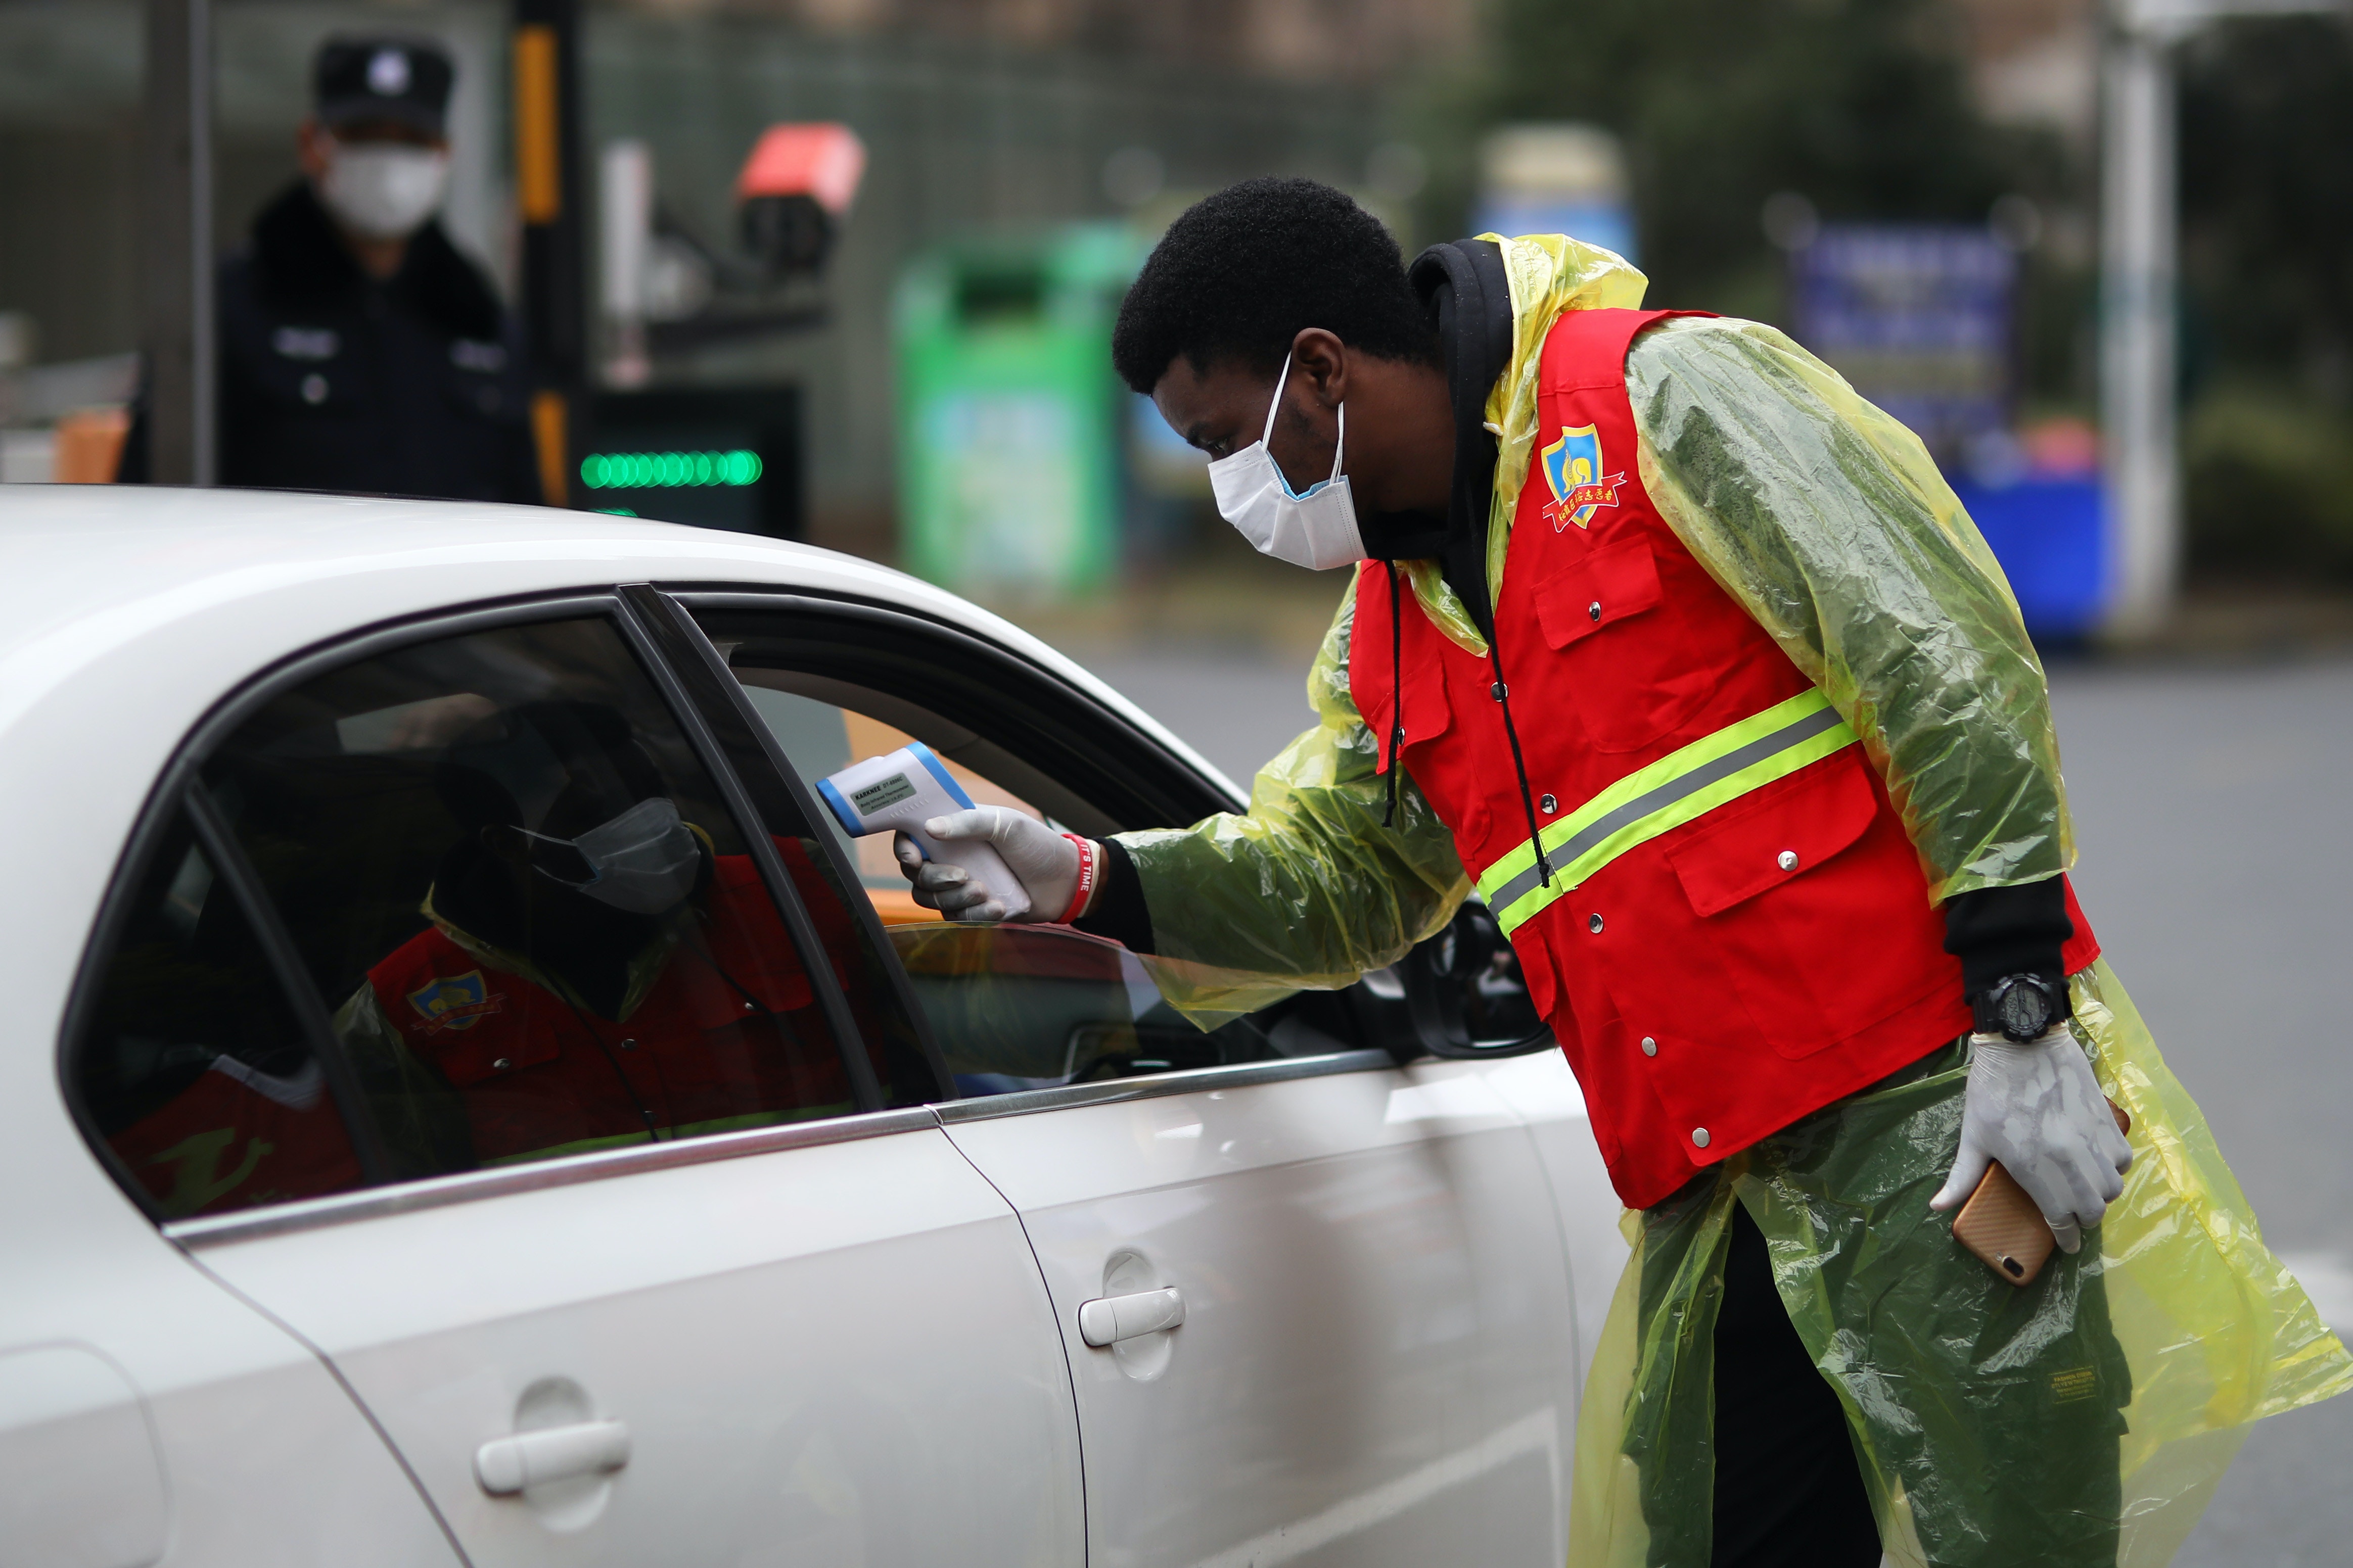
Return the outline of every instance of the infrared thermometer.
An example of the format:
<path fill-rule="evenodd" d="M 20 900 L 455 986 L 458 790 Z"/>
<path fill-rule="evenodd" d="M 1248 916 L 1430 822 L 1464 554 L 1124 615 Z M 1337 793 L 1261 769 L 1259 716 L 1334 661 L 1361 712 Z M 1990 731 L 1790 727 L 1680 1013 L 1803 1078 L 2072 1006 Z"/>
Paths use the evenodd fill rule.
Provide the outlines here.
<path fill-rule="evenodd" d="M 917 742 L 887 754 L 860 761 L 818 782 L 818 790 L 846 832 L 853 837 L 885 832 L 903 832 L 916 844 L 925 858 L 962 868 L 1005 908 L 1007 920 L 1018 919 L 1030 910 L 1029 893 L 987 842 L 969 840 L 945 844 L 923 832 L 923 823 L 975 805 L 929 746 Z"/>

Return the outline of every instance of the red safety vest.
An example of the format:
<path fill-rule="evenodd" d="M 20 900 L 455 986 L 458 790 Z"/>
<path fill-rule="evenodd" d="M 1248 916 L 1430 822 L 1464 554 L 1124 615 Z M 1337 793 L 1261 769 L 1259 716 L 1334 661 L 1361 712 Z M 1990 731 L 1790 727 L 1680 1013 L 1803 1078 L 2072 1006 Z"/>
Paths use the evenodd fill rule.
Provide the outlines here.
<path fill-rule="evenodd" d="M 747 855 L 717 856 L 703 902 L 708 912 L 667 955 L 659 979 L 625 1019 L 605 1019 L 520 974 L 491 965 L 434 927 L 417 934 L 368 972 L 378 1005 L 413 1052 L 460 1093 L 470 1123 L 475 1158 L 485 1163 L 644 1140 L 649 1120 L 663 1134 L 708 1132 L 849 1109 L 851 1090 L 796 948 Z M 828 900 L 811 900 L 821 936 L 839 950 L 849 936 Z M 818 886 L 816 869 L 797 840 L 776 840 L 797 881 Z"/>
<path fill-rule="evenodd" d="M 1826 700 L 1767 635 L 1710 576 L 1655 510 L 1636 471 L 1637 434 L 1622 368 L 1633 335 L 1671 312 L 1598 310 L 1565 313 L 1542 350 L 1538 448 L 1521 490 L 1495 614 L 1496 639 L 1553 878 L 1546 883 L 1536 862 L 1490 664 L 1447 639 L 1405 591 L 1401 644 L 1394 642 L 1386 567 L 1359 568 L 1350 668 L 1352 696 L 1390 764 L 1392 647 L 1401 666 L 1405 764 L 1510 933 L 1533 994 L 1583 1086 L 1599 1144 L 1622 1200 L 1640 1208 L 1662 1201 L 1706 1166 L 1914 1061 L 1970 1027 L 1957 960 L 1946 952 L 1919 858 L 1876 771 Z M 2099 950 L 2070 889 L 2069 973 L 2090 963 Z"/>

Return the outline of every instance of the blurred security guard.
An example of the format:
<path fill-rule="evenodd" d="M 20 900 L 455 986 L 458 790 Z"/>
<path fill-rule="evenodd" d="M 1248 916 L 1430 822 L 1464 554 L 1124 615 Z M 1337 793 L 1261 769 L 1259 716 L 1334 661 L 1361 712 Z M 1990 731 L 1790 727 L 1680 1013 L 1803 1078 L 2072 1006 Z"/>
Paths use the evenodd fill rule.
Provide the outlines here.
<path fill-rule="evenodd" d="M 1172 225 L 1124 299 L 1112 346 L 1117 371 L 1210 461 L 1219 510 L 1262 552 L 1353 577 L 1307 683 L 1320 721 L 1259 773 L 1248 812 L 1092 842 L 991 806 L 930 822 L 934 836 L 991 840 L 1042 920 L 1066 920 L 1141 953 L 1167 999 L 1204 1025 L 1398 962 L 1476 889 L 1514 945 L 1531 993 L 1575 1071 L 1635 1250 L 1586 1385 L 1570 1531 L 1574 1568 L 2098 1568 L 2160 1557 L 2144 1537 L 2165 1501 L 2199 1502 L 2212 1479 L 2193 1457 L 2144 1464 L 2150 1446 L 2253 1418 L 2261 1401 L 2220 1393 L 2208 1357 L 2283 1355 L 2279 1409 L 2353 1382 L 2345 1354 L 2259 1244 L 2227 1257 L 2199 1237 L 2255 1234 L 2221 1165 L 2134 1160 L 2101 1095 L 2128 1101 L 2137 1140 L 2203 1161 L 2211 1141 L 2139 1026 L 2066 884 L 2073 846 L 2044 678 L 2000 569 L 1915 437 L 1771 327 L 1640 307 L 1646 280 L 1618 256 L 1555 234 L 1433 246 L 1409 272 L 1387 231 L 1341 193 L 1303 180 L 1253 180 L 1208 198 Z M 1955 1243 L 1949 1215 L 1998 1159 L 2040 1207 L 2065 1256 L 2012 1285 Z M 1007 918 L 994 889 L 907 850 L 917 899 L 964 920 Z"/>
<path fill-rule="evenodd" d="M 542 500 L 525 415 L 527 395 L 518 331 L 482 271 L 455 248 L 435 216 L 448 184 L 450 157 L 445 118 L 454 74 L 451 58 L 431 41 L 391 36 L 329 39 L 314 64 L 315 112 L 297 133 L 302 175 L 255 219 L 249 250 L 226 260 L 220 272 L 220 481 L 226 485 L 321 489 L 524 502 Z M 147 478 L 142 420 L 128 441 L 121 478 L 134 481 Z"/>

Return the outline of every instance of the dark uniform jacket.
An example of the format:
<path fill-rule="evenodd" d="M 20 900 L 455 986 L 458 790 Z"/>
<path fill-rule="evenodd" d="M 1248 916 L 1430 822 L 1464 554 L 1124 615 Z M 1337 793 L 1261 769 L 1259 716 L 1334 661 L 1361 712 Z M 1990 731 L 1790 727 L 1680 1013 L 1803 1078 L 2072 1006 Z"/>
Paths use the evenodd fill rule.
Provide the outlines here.
<path fill-rule="evenodd" d="M 256 218 L 249 250 L 224 261 L 218 279 L 220 324 L 219 482 L 231 486 L 320 489 L 535 503 L 542 500 L 527 422 L 527 392 L 517 331 L 481 271 L 454 248 L 436 221 L 413 237 L 400 272 L 385 283 L 370 279 L 346 251 L 306 181 L 283 193 Z M 120 477 L 128 482 L 147 479 L 143 419 L 134 421 Z"/>

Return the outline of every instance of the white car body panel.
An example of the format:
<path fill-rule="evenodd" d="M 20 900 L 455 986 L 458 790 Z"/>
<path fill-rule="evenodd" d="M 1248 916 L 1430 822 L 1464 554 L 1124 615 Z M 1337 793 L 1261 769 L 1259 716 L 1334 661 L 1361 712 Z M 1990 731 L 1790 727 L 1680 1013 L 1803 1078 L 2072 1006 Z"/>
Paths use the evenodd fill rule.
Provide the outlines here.
<path fill-rule="evenodd" d="M 434 1207 L 199 1246 L 200 1261 L 321 1347 L 386 1429 L 478 1568 L 670 1562 L 1010 1568 L 1081 1561 L 1080 1464 L 1068 1376 L 1034 1262 L 1006 1205 L 931 1124 L 921 1130 L 505 1193 Z M 565 1421 L 619 1420 L 628 1429 L 628 1459 L 608 1475 L 492 1498 L 476 1479 L 479 1446 L 532 1426 L 525 1408 L 554 1405 Z"/>
<path fill-rule="evenodd" d="M 1440 1560 L 1548 1568 L 1565 1555 L 1565 1463 L 1575 1373 L 1567 1273 L 1549 1195 L 1526 1129 L 1472 1063 L 1439 1063 L 977 1120 L 949 1122 L 957 1144 L 1020 1212 L 1055 1300 L 1080 1395 L 1092 1563 L 1127 1568 L 1272 1567 L 1324 1551 L 1360 1568 L 1417 1568 Z M 1102 1295 L 1174 1286 L 1186 1304 L 1181 1326 L 1104 1349 L 1089 1348 L 1077 1331 L 1080 1304 Z"/>
<path fill-rule="evenodd" d="M 1453 1387 L 1403 1380 L 1361 1431 L 1356 1390 L 1275 1427 L 1304 1445 L 1285 1482 L 1190 1536 L 1198 1556 L 1137 1537 L 1138 1561 L 1400 1561 L 1411 1520 L 1445 1521 L 1419 1560 L 1556 1561 L 1576 1381 L 1627 1254 L 1575 1083 L 1556 1052 L 1461 1068 L 1374 1069 L 1260 1085 L 1247 1128 L 1209 1134 L 1234 1109 L 1211 1088 L 1073 1115 L 1071 1108 L 817 1148 L 797 1148 L 206 1243 L 194 1262 L 112 1184 L 59 1099 L 57 1048 L 68 995 L 129 835 L 166 765 L 210 709 L 272 664 L 387 621 L 497 600 L 632 582 L 750 585 L 847 595 L 929 616 L 1007 647 L 1100 702 L 1215 781 L 1217 772 L 1124 698 L 1033 637 L 937 588 L 864 562 L 775 541 L 539 509 L 251 492 L 6 486 L 0 497 L 0 872 L 10 888 L 0 965 L 11 1043 L 0 1055 L 0 1181 L 20 1196 L 0 1221 L 12 1283 L 0 1293 L 0 1352 L 82 1345 L 127 1380 L 161 1459 L 166 1563 L 457 1563 L 428 1496 L 445 1506 L 477 1563 L 596 1560 L 988 1561 L 997 1540 L 1032 1542 L 1027 1562 L 1078 1564 L 1074 1453 L 1145 1453 L 1154 1433 L 1181 1433 L 1224 1506 L 1240 1481 L 1204 1444 L 1251 1445 L 1187 1384 L 1186 1342 L 1321 1357 L 1363 1341 L 1350 1302 L 1377 1300 L 1390 1321 L 1494 1337 L 1456 1360 Z M 968 1456 L 974 1484 L 1013 1487 L 1034 1511 L 999 1538 L 968 1520 L 881 1520 L 812 1458 L 770 1497 L 860 1521 L 828 1535 L 811 1514 L 754 1542 L 752 1505 L 705 1491 L 711 1534 L 633 1534 L 631 1500 L 778 1464 L 790 1443 L 781 1410 L 707 1408 L 703 1431 L 603 1333 L 642 1338 L 685 1300 L 715 1339 L 820 1317 L 841 1350 L 815 1363 L 771 1342 L 764 1376 L 806 1379 L 802 1401 L 872 1381 L 868 1428 L 841 1441 L 868 1455 L 903 1438 L 907 1411 L 1003 1412 L 1012 1386 L 1029 1403 Z M 1294 1217 L 1278 1238 L 1203 1238 L 1280 1281 L 1281 1323 L 1245 1320 L 1254 1298 L 1199 1296 L 1162 1379 L 1106 1384 L 1075 1331 L 1076 1300 L 1100 1292 L 1105 1240 L 1123 1226 L 1190 1247 L 1179 1195 L 1190 1182 L 1213 1209 L 1230 1174 Z M 528 1499 L 487 1500 L 464 1470 L 477 1444 L 512 1433 L 519 1391 L 543 1370 L 574 1378 L 639 1435 L 596 1526 L 565 1535 L 541 1524 Z M 758 1217 L 855 1170 L 868 1184 L 798 1237 Z M 951 1139 L 1015 1195 L 1050 1279 L 1050 1305 L 1008 1205 L 949 1155 Z M 1198 1142 L 1137 1142 L 1138 1117 L 1199 1099 Z M 0 1374 L 0 1445 L 57 1415 Z M 1455 1503 L 1508 1484 L 1510 1517 L 1468 1523 Z M 1447 1238 L 1428 1264 L 1368 1251 L 1392 1236 Z M 93 1561 L 146 1551 L 144 1527 L 91 1535 Z M 1323 1238 L 1297 1220 L 1338 1194 L 1363 1196 Z M 1119 1498 L 1137 1521 L 1175 1496 L 1166 1474 Z M 1530 1266 L 1512 1247 L 1548 1218 L 1566 1239 Z M 371 1407 L 364 1414 L 296 1330 L 341 1359 Z M 1006 1364 L 980 1368 L 958 1349 L 996 1333 Z M 1536 1421 L 1551 1473 L 1520 1485 Z M 129 1518 L 153 1479 L 126 1473 L 116 1494 Z M 1417 1202 L 1454 1212 L 1455 1232 L 1417 1219 Z M 656 1448 L 653 1432 L 703 1445 L 693 1457 Z M 907 1556 L 937 1526 L 953 1551 Z M 19 1505 L 0 1491 L 0 1538 Z M 854 1288 L 855 1313 L 824 1298 Z"/>
<path fill-rule="evenodd" d="M 1584 1374 L 1594 1355 L 1631 1250 L 1619 1227 L 1624 1210 L 1616 1196 L 1592 1131 L 1582 1089 L 1559 1050 L 1546 1050 L 1484 1065 L 1486 1081 L 1527 1126 L 1545 1171 L 1567 1256 L 1571 1259 L 1577 1400 L 1582 1401 Z"/>
<path fill-rule="evenodd" d="M 359 1565 L 453 1564 L 460 1561 L 393 1452 L 318 1358 L 296 1338 L 195 1268 L 113 1184 L 58 1099 L 53 1001 L 47 1026 L 16 1026 L 0 1057 L 0 1103 L 11 1108 L 0 1151 L 0 1178 L 17 1197 L 0 1222 L 6 1284 L 0 1288 L 0 1560 L 140 1568 L 151 1563 L 301 1568 L 324 1562 Z M 15 1458 L 74 1438 L 77 1426 L 103 1472 L 75 1468 L 73 1498 Z M 32 899 L 9 900 L 5 947 L 18 952 L 37 937 L 40 910 Z M 61 1380 L 55 1351 L 117 1373 L 115 1390 L 90 1372 Z M 143 1426 L 153 1449 L 144 1457 L 123 1440 L 125 1415 Z M 60 994 L 77 956 L 70 952 L 47 982 Z M 165 1512 L 157 1529 L 145 1514 L 159 1489 Z M 76 1514 L 100 1499 L 103 1514 Z M 127 821 L 110 828 L 118 848 Z"/>

